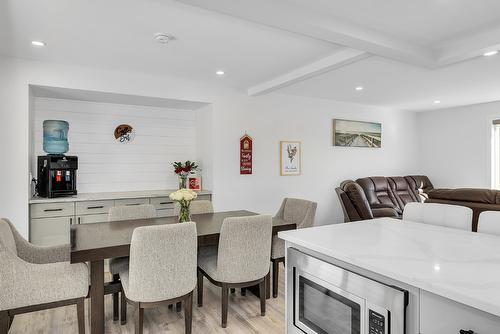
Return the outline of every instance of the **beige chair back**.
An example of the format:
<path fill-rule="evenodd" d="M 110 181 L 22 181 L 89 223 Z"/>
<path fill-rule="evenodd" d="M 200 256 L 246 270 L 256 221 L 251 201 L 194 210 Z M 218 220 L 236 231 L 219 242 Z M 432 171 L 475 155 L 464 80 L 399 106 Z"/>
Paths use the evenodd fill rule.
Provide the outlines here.
<path fill-rule="evenodd" d="M 123 206 L 117 206 L 111 208 L 108 214 L 108 221 L 118 221 L 138 219 L 142 219 L 157 218 L 157 213 L 155 207 L 152 205 L 147 204 L 145 205 Z"/>
<path fill-rule="evenodd" d="M 135 229 L 132 236 L 130 252 L 129 277 L 129 289 L 127 298 L 137 302 L 149 302 L 162 301 L 182 296 L 190 292 L 195 288 L 196 282 L 197 258 L 197 236 L 196 225 L 193 221 L 185 223 L 140 227 Z"/>
<path fill-rule="evenodd" d="M 7 220 L 1 219 L 0 220 L 0 245 L 4 247 L 8 250 L 12 252 L 13 254 L 17 255 L 17 248 L 14 236 L 10 225 Z"/>
<path fill-rule="evenodd" d="M 472 217 L 473 213 L 471 209 L 467 207 L 455 205 L 432 203 L 424 203 L 412 202 L 414 203 L 409 203 L 404 207 L 403 216 L 403 220 L 404 220 L 448 227 L 470 231 L 472 231 Z"/>
<path fill-rule="evenodd" d="M 226 283 L 248 282 L 263 278 L 269 271 L 269 261 L 271 249 L 272 225 L 272 217 L 269 215 L 259 215 L 255 216 L 227 218 L 223 222 L 220 233 L 217 263 L 217 271 L 222 281 Z"/>
<path fill-rule="evenodd" d="M 285 198 L 282 203 L 281 207 L 275 217 L 297 225 L 297 228 L 304 228 L 313 226 L 317 205 L 317 203 L 307 200 L 292 198 Z"/>

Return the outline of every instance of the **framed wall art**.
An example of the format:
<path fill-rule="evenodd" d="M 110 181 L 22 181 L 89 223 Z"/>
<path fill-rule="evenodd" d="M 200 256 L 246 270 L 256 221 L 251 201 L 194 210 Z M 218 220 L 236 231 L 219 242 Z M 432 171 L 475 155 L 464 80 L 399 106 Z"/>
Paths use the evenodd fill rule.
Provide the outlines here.
<path fill-rule="evenodd" d="M 359 121 L 338 119 L 333 119 L 333 146 L 350 147 L 360 147 L 379 148 L 381 147 L 382 127 L 381 123 Z"/>
<path fill-rule="evenodd" d="M 301 141 L 280 141 L 280 175 L 285 176 L 301 175 Z"/>

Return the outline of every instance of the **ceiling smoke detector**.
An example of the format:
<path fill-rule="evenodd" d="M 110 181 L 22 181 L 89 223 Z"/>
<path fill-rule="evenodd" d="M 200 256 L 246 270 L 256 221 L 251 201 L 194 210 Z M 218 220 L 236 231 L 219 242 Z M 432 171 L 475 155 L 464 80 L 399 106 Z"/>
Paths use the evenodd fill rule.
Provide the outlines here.
<path fill-rule="evenodd" d="M 164 44 L 166 44 L 170 41 L 175 39 L 171 36 L 165 33 L 156 33 L 154 36 L 155 40 L 159 43 Z"/>

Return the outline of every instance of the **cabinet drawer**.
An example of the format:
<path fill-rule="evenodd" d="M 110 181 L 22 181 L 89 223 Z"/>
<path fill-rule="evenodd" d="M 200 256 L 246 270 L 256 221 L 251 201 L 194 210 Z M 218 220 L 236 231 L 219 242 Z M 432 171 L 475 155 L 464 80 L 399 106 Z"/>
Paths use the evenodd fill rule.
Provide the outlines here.
<path fill-rule="evenodd" d="M 76 202 L 76 215 L 91 215 L 108 213 L 110 208 L 114 206 L 114 200 L 105 200 L 103 201 L 92 201 L 80 202 Z"/>
<path fill-rule="evenodd" d="M 150 204 L 154 205 L 157 210 L 164 209 L 173 209 L 174 205 L 172 200 L 169 199 L 171 198 L 165 197 L 157 197 L 155 198 L 151 198 L 150 200 Z"/>
<path fill-rule="evenodd" d="M 74 202 L 58 202 L 56 203 L 49 203 L 31 204 L 30 209 L 31 218 L 59 217 L 66 216 L 73 216 L 75 213 L 75 209 Z"/>
<path fill-rule="evenodd" d="M 115 206 L 131 206 L 136 205 L 149 204 L 149 199 L 147 198 L 137 198 L 135 199 L 123 199 L 115 200 Z"/>
<path fill-rule="evenodd" d="M 162 217 L 169 217 L 174 216 L 174 210 L 172 209 L 159 209 L 161 210 L 157 210 L 157 217 L 161 218 Z"/>
<path fill-rule="evenodd" d="M 420 334 L 458 334 L 462 330 L 471 330 L 475 333 L 480 334 L 490 334 L 497 333 L 500 326 L 500 318 L 496 317 L 492 315 L 442 297 L 421 290 L 420 297 Z"/>
<path fill-rule="evenodd" d="M 211 201 L 211 195 L 205 194 L 207 195 L 198 195 L 197 200 L 207 200 Z"/>
<path fill-rule="evenodd" d="M 80 224 L 97 223 L 107 222 L 108 220 L 108 215 L 107 213 L 105 214 L 85 215 L 76 217 L 76 223 Z"/>
<path fill-rule="evenodd" d="M 50 246 L 70 243 L 70 225 L 75 222 L 73 217 L 56 217 L 54 218 L 41 218 L 31 219 L 30 234 L 30 239 L 33 244 L 44 246 Z"/>

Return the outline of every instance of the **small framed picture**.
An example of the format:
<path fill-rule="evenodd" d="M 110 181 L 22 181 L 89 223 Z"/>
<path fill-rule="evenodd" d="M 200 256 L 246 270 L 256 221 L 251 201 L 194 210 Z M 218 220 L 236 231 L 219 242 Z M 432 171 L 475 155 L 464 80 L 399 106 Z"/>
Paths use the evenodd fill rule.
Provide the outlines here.
<path fill-rule="evenodd" d="M 197 177 L 188 177 L 188 187 L 190 190 L 199 191 L 201 190 L 201 178 Z"/>
<path fill-rule="evenodd" d="M 280 175 L 285 176 L 301 175 L 301 142 L 297 141 L 280 141 Z"/>

